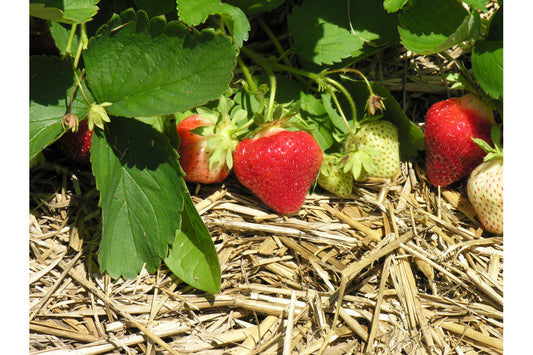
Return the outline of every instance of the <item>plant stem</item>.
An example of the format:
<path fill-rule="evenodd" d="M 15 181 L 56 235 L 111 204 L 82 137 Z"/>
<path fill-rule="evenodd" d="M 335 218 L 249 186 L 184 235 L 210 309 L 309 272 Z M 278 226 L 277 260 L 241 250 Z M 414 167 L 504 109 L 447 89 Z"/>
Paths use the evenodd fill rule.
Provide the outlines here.
<path fill-rule="evenodd" d="M 88 44 L 88 40 L 86 27 L 86 23 L 82 23 L 81 25 L 81 29 L 80 38 L 75 58 L 73 65 L 73 68 L 76 69 L 83 50 L 83 49 L 87 49 Z"/>
<path fill-rule="evenodd" d="M 77 28 L 77 24 L 75 22 L 73 25 L 72 23 L 71 29 L 67 43 L 65 50 L 65 55 L 69 55 L 71 54 L 71 50 L 70 48 L 72 44 L 75 33 Z"/>
<path fill-rule="evenodd" d="M 331 95 L 340 114 L 346 126 L 351 137 L 355 140 L 355 134 L 353 131 L 353 129 L 349 124 L 345 116 L 338 100 L 335 94 L 333 89 L 329 86 L 328 91 Z M 354 119 L 354 124 L 357 122 L 355 118 Z"/>
<path fill-rule="evenodd" d="M 282 47 L 275 35 L 272 32 L 268 26 L 260 16 L 258 20 L 261 27 L 267 35 L 270 40 L 271 40 L 273 44 L 280 54 L 281 55 L 280 59 L 288 66 L 292 67 L 291 63 L 288 59 L 285 52 Z"/>
<path fill-rule="evenodd" d="M 342 69 L 338 69 L 329 71 L 326 71 L 326 74 L 343 73 L 351 72 L 359 75 L 365 82 L 370 93 L 370 95 L 374 95 L 372 88 L 369 82 L 366 77 L 363 73 L 356 69 L 350 68 L 346 68 Z"/>
<path fill-rule="evenodd" d="M 357 116 L 357 112 L 355 104 L 351 96 L 348 92 L 341 84 L 334 80 L 330 78 L 326 77 L 326 81 L 331 84 L 335 86 L 336 88 L 342 92 L 348 101 L 351 109 L 352 110 L 353 120 L 353 126 L 356 127 L 358 126 Z M 344 119 L 344 115 L 341 115 L 343 117 Z M 341 109 L 341 114 L 342 114 L 342 110 Z"/>
<path fill-rule="evenodd" d="M 85 101 L 90 108 L 91 104 L 87 98 L 82 87 L 80 77 L 79 79 L 75 70 L 74 73 L 74 74 L 76 78 L 78 86 L 79 86 L 80 90 Z M 82 79 L 85 73 L 85 69 L 83 69 L 81 76 Z"/>
<path fill-rule="evenodd" d="M 269 97 L 269 101 L 265 118 L 267 122 L 272 120 L 272 110 L 274 105 L 274 101 L 276 92 L 276 79 L 274 74 L 270 65 L 273 62 L 270 62 L 254 52 L 244 47 L 240 50 L 248 55 L 255 61 L 264 68 L 268 75 L 270 80 L 271 90 Z"/>
<path fill-rule="evenodd" d="M 249 87 L 250 87 L 252 93 L 255 94 L 257 93 L 258 89 L 254 82 L 251 74 L 247 67 L 240 57 L 239 55 L 237 58 L 238 63 L 242 70 L 247 82 Z"/>

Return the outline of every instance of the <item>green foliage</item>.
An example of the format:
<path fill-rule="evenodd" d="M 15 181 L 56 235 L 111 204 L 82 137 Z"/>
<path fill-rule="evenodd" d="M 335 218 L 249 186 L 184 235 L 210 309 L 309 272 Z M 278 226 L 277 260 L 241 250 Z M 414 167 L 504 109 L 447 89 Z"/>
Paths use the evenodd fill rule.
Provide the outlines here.
<path fill-rule="evenodd" d="M 184 206 L 183 197 L 187 192 L 183 184 L 177 183 L 182 174 L 177 161 L 177 153 L 162 134 L 149 126 L 134 119 L 114 117 L 104 131 L 97 129 L 94 134 L 91 149 L 91 158 L 93 170 L 100 195 L 100 203 L 103 215 L 103 234 L 99 256 L 100 267 L 114 277 L 135 278 L 145 262 L 148 272 L 153 272 L 167 254 L 168 246 L 173 242 L 176 231 L 179 227 L 179 216 Z"/>
<path fill-rule="evenodd" d="M 277 8 L 283 4 L 286 0 L 230 0 L 227 2 L 242 9 L 248 16 L 255 15 L 262 12 L 273 10 Z"/>
<path fill-rule="evenodd" d="M 491 19 L 490 23 L 489 32 L 486 38 L 475 43 L 472 53 L 472 65 L 475 77 L 484 91 L 490 96 L 495 99 L 499 99 L 503 97 L 503 10 L 499 9 Z"/>
<path fill-rule="evenodd" d="M 184 209 L 182 213 L 181 229 L 177 231 L 175 239 L 168 255 L 164 261 L 171 271 L 180 276 L 182 280 L 195 287 L 213 293 L 218 293 L 220 286 L 220 282 L 221 272 L 217 253 L 205 224 L 200 219 L 196 218 L 197 212 L 189 196 L 184 194 Z M 186 188 L 184 182 L 182 188 Z"/>
<path fill-rule="evenodd" d="M 409 6 L 405 7 L 399 17 L 400 26 L 398 29 L 402 43 L 406 48 L 414 53 L 427 55 L 437 53 L 445 50 L 464 41 L 475 40 L 479 38 L 481 25 L 479 15 L 477 12 L 468 13 L 458 1 L 442 0 L 425 1 L 423 0 L 414 0 Z"/>
<path fill-rule="evenodd" d="M 178 12 L 180 20 L 189 25 L 195 26 L 205 22 L 208 16 L 218 14 L 228 23 L 228 26 L 233 36 L 237 47 L 241 47 L 244 41 L 248 40 L 248 33 L 250 30 L 250 25 L 245 14 L 240 8 L 215 0 L 178 0 Z"/>
<path fill-rule="evenodd" d="M 107 110 L 112 115 L 128 117 L 167 114 L 184 110 L 217 98 L 226 90 L 234 68 L 237 52 L 228 37 L 206 30 L 191 35 L 184 26 L 177 22 L 166 23 L 163 18 L 157 17 L 149 20 L 145 12 L 141 11 L 135 13 L 131 9 L 113 17 L 108 24 L 101 27 L 94 38 L 90 40 L 88 49 L 83 52 L 89 86 L 98 102 L 109 102 L 113 104 Z"/>
<path fill-rule="evenodd" d="M 485 92 L 495 99 L 501 98 L 503 94 L 503 41 L 478 41 L 475 45 L 472 54 L 472 65 L 474 70 L 474 74 L 478 82 Z"/>
<path fill-rule="evenodd" d="M 319 65 L 337 63 L 344 59 L 349 58 L 349 62 L 354 62 L 380 50 L 398 40 L 398 35 L 396 31 L 397 17 L 386 13 L 380 1 L 354 1 L 336 0 L 332 1 L 306 0 L 301 7 L 296 7 L 288 18 L 293 35 L 294 43 L 294 50 L 303 61 L 310 61 Z"/>
<path fill-rule="evenodd" d="M 382 1 L 368 0 L 305 0 L 296 2 L 280 0 L 161 0 L 104 0 L 30 0 L 30 15 L 47 20 L 52 38 L 62 57 L 30 56 L 30 163 L 44 160 L 48 147 L 64 133 L 63 118 L 68 112 L 96 126 L 91 151 L 92 170 L 100 195 L 103 228 L 98 257 L 101 270 L 114 277 L 135 278 L 144 264 L 149 272 L 153 272 L 164 262 L 173 273 L 191 286 L 213 293 L 219 292 L 221 271 L 213 241 L 190 197 L 177 156 L 178 137 L 175 124 L 193 112 L 221 111 L 214 101 L 222 96 L 232 104 L 230 114 L 239 116 L 237 130 L 241 139 L 270 119 L 286 119 L 287 129 L 303 129 L 311 132 L 325 154 L 345 158 L 347 139 L 364 121 L 382 119 L 392 122 L 398 128 L 401 160 L 412 159 L 424 146 L 423 132 L 408 117 L 387 89 L 375 82 L 355 81 L 345 76 L 357 73 L 357 62 L 398 42 L 406 49 L 417 54 L 436 54 L 459 44 L 471 55 L 472 71 L 458 58 L 462 72 L 448 75 L 460 87 L 472 91 L 481 91 L 499 107 L 503 101 L 503 12 L 501 8 L 488 22 L 479 15 L 486 10 L 488 0 L 386 0 Z M 349 162 L 341 167 L 362 178 L 371 168 L 373 150 L 354 150 Z M 376 114 L 367 106 L 370 97 L 384 100 L 385 110 Z"/>
<path fill-rule="evenodd" d="M 61 136 L 63 132 L 61 121 L 65 113 L 67 105 L 66 98 L 67 90 L 72 87 L 74 82 L 72 70 L 68 64 L 55 57 L 39 56 L 31 56 L 30 61 L 30 146 L 29 150 L 31 159 Z"/>
<path fill-rule="evenodd" d="M 75 23 L 84 23 L 91 20 L 93 16 L 97 13 L 98 9 L 97 5 L 100 0 L 30 0 L 30 15 L 36 17 L 70 24 Z"/>

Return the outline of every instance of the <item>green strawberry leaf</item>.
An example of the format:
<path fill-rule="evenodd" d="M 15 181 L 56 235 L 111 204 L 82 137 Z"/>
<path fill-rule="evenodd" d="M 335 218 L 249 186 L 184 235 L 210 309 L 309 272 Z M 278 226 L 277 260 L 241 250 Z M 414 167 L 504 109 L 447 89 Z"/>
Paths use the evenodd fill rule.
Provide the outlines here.
<path fill-rule="evenodd" d="M 402 8 L 404 7 L 408 0 L 384 0 L 384 4 L 383 5 L 386 11 L 390 13 L 392 13 L 396 12 Z"/>
<path fill-rule="evenodd" d="M 160 17 L 149 19 L 144 11 L 135 12 L 131 9 L 114 16 L 107 24 L 102 26 L 89 42 L 88 49 L 83 52 L 89 86 L 97 102 L 109 102 L 113 104 L 106 111 L 111 115 L 129 117 L 158 115 L 179 112 L 217 98 L 226 91 L 236 63 L 237 51 L 227 36 L 214 34 L 211 30 L 205 30 L 191 34 L 183 24 L 175 21 L 167 23 Z"/>
<path fill-rule="evenodd" d="M 64 132 L 62 120 L 67 111 L 71 93 L 76 85 L 76 80 L 70 62 L 62 61 L 59 57 L 37 56 L 30 56 L 30 63 L 30 138 L 30 159 L 34 158 L 38 153 L 58 139 Z M 81 97 L 79 88 L 74 95 L 71 112 L 80 120 L 84 118 L 88 108 L 87 104 Z M 92 97 L 86 86 L 82 83 L 86 95 L 91 101 Z"/>
<path fill-rule="evenodd" d="M 415 0 L 409 6 L 404 8 L 402 13 L 399 16 L 400 25 L 398 29 L 402 43 L 406 48 L 414 53 L 427 55 L 437 53 L 446 50 L 454 45 L 464 41 L 478 39 L 480 35 L 481 23 L 479 15 L 475 10 L 469 15 L 459 2 L 447 0 L 435 0 L 431 1 Z"/>
<path fill-rule="evenodd" d="M 72 87 L 74 82 L 73 73 L 71 66 L 68 62 L 62 62 L 59 57 L 37 56 L 30 56 L 30 122 L 29 126 L 30 130 L 30 160 L 34 157 L 46 147 L 52 143 L 60 137 L 64 131 L 61 121 L 67 110 L 67 90 Z"/>
<path fill-rule="evenodd" d="M 218 294 L 220 287 L 221 271 L 216 250 L 207 229 L 191 200 L 189 195 L 183 194 L 184 207 L 181 217 L 181 228 L 176 233 L 175 239 L 167 257 L 163 260 L 170 270 L 188 284 L 199 289 Z M 182 186 L 186 189 L 185 183 L 180 183 Z"/>
<path fill-rule="evenodd" d="M 176 0 L 159 0 L 155 1 L 151 0 L 134 0 L 135 4 L 137 8 L 142 9 L 147 12 L 150 17 L 176 12 Z"/>
<path fill-rule="evenodd" d="M 94 15 L 98 12 L 98 7 L 96 6 L 100 0 L 30 0 L 30 15 L 39 18 L 72 24 L 73 23 L 81 24 L 90 21 Z"/>
<path fill-rule="evenodd" d="M 148 272 L 154 272 L 166 256 L 169 246 L 174 240 L 184 202 L 184 195 L 188 193 L 184 184 L 180 183 L 183 174 L 177 162 L 177 153 L 162 134 L 146 124 L 136 120 L 119 117 L 114 117 L 106 126 L 104 131 L 96 128 L 92 138 L 91 155 L 92 166 L 100 196 L 100 203 L 103 215 L 102 238 L 98 257 L 101 269 L 115 278 L 122 276 L 129 279 L 136 277 L 145 263 Z"/>
<path fill-rule="evenodd" d="M 49 26 L 50 32 L 54 40 L 56 46 L 59 50 L 61 55 L 65 55 L 66 53 L 68 43 L 71 31 L 71 25 L 66 25 L 55 21 L 51 21 Z M 72 41 L 70 45 L 70 53 L 75 52 L 79 42 L 79 34 L 76 32 L 72 38 Z"/>
<path fill-rule="evenodd" d="M 286 0 L 230 0 L 226 2 L 231 4 L 240 8 L 249 16 L 258 14 L 258 13 L 272 10 L 282 5 Z"/>
<path fill-rule="evenodd" d="M 380 50 L 398 40 L 397 25 L 397 16 L 386 12 L 379 1 L 353 1 L 337 0 L 331 1 L 307 0 L 299 7 L 295 7 L 288 17 L 289 24 L 293 34 L 294 50 L 302 61 L 311 61 L 317 65 L 326 64 L 331 65 L 347 58 L 354 62 Z"/>
<path fill-rule="evenodd" d="M 484 91 L 490 96 L 495 99 L 500 99 L 503 95 L 503 41 L 487 41 L 483 40 L 475 43 L 472 53 L 472 65 L 475 77 Z"/>
<path fill-rule="evenodd" d="M 238 7 L 236 7 L 218 0 L 177 0 L 178 8 L 178 13 L 180 20 L 189 25 L 196 26 L 205 22 L 208 16 L 218 14 L 226 21 L 235 41 L 237 47 L 242 47 L 243 41 L 247 40 L 250 29 L 250 25 L 245 13 Z"/>

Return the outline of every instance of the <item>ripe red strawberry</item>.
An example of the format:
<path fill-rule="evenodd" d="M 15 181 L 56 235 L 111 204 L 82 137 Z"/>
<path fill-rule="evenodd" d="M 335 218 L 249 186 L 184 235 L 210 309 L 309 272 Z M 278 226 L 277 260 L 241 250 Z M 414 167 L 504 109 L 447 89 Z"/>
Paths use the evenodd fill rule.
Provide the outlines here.
<path fill-rule="evenodd" d="M 271 128 L 251 139 L 245 139 L 239 143 L 234 153 L 234 171 L 241 184 L 250 190 L 270 208 L 280 214 L 289 214 L 297 212 L 303 205 L 307 193 L 317 174 L 322 162 L 322 150 L 311 134 L 304 131 L 288 131 L 278 128 Z"/>
<path fill-rule="evenodd" d="M 229 123 L 217 126 L 214 120 L 195 114 L 186 118 L 177 125 L 177 130 L 180 141 L 178 148 L 180 165 L 185 173 L 184 179 L 187 181 L 208 184 L 221 182 L 229 175 L 232 165 L 232 153 L 238 142 L 228 133 Z"/>
<path fill-rule="evenodd" d="M 436 186 L 445 186 L 455 182 L 467 176 L 475 167 L 481 163 L 485 154 L 481 148 L 473 142 L 472 137 L 490 141 L 490 134 L 491 126 L 495 124 L 492 110 L 472 94 L 468 94 L 461 97 L 453 98 L 436 103 L 427 111 L 425 130 L 426 168 L 429 181 Z"/>
<path fill-rule="evenodd" d="M 90 150 L 93 132 L 93 130 L 89 130 L 88 125 L 88 120 L 86 119 L 79 122 L 78 129 L 74 132 L 70 130 L 64 133 L 62 137 L 56 142 L 59 149 L 65 156 L 81 165 L 85 166 L 90 164 Z"/>

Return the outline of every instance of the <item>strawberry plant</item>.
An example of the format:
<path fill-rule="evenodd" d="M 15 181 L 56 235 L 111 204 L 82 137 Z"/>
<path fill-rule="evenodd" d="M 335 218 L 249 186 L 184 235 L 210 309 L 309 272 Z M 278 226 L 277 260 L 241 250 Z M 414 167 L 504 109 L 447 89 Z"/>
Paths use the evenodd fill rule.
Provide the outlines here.
<path fill-rule="evenodd" d="M 219 183 L 234 169 L 238 180 L 281 215 L 297 212 L 317 175 L 319 185 L 343 198 L 351 195 L 354 180 L 362 180 L 367 176 L 391 178 L 399 169 L 400 162 L 415 158 L 425 146 L 423 130 L 406 115 L 404 108 L 382 83 L 369 80 L 356 67 L 366 58 L 396 45 L 413 54 L 432 55 L 458 45 L 471 55 L 473 67 L 446 79 L 456 86 L 478 93 L 489 105 L 490 109 L 501 113 L 503 94 L 501 11 L 487 21 L 480 16 L 489 1 L 479 0 L 398 1 L 242 0 L 112 1 L 74 0 L 63 3 L 49 0 L 30 0 L 30 15 L 46 24 L 54 48 L 30 56 L 30 105 L 29 160 L 36 161 L 43 153 L 69 139 L 70 130 L 92 131 L 90 158 L 85 147 L 77 155 L 87 158 L 99 192 L 102 221 L 98 258 L 100 269 L 113 277 L 135 278 L 143 268 L 152 273 L 164 262 L 174 274 L 193 287 L 215 293 L 219 291 L 221 270 L 213 240 L 193 203 L 186 182 Z M 293 154 L 296 164 L 292 167 L 277 163 L 281 158 L 273 154 Z M 283 191 L 269 191 L 285 184 Z M 280 129 L 270 130 L 278 121 Z"/>

